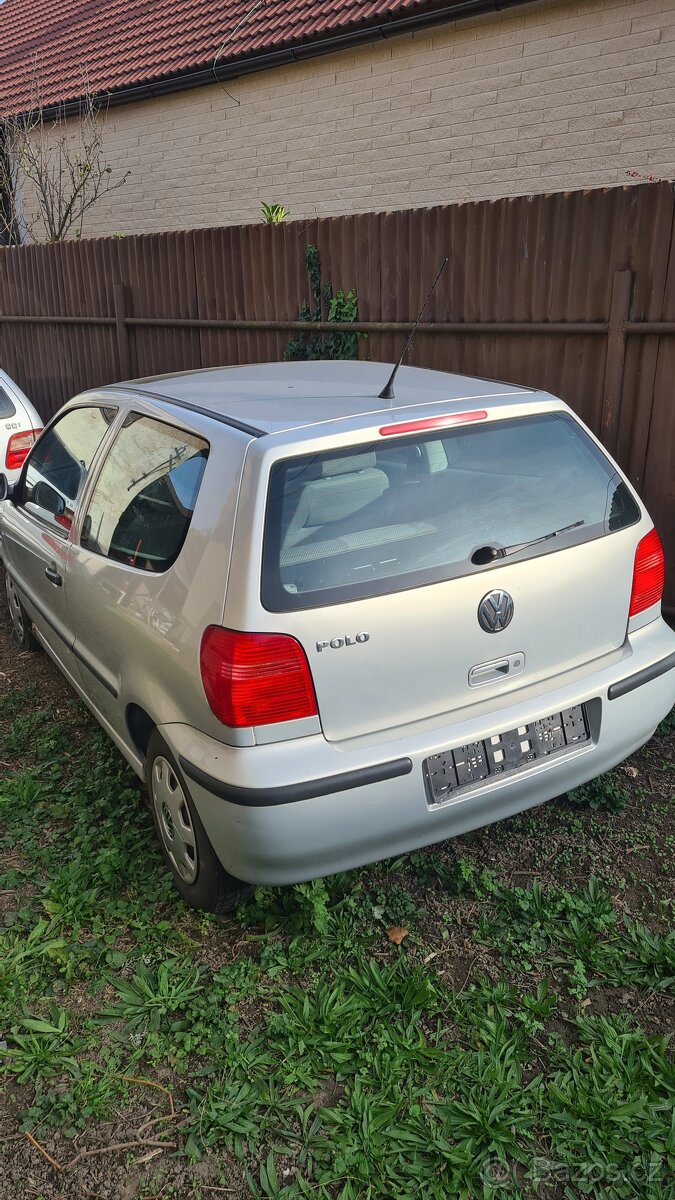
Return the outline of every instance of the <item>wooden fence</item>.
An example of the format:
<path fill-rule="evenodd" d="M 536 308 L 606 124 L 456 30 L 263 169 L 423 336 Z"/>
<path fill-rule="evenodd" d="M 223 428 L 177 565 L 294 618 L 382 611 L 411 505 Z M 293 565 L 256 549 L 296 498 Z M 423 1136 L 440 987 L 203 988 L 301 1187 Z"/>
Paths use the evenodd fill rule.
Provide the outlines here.
<path fill-rule="evenodd" d="M 390 362 L 396 355 L 443 256 L 450 258 L 408 358 L 416 364 L 543 387 L 563 397 L 612 450 L 649 506 L 669 557 L 666 604 L 675 611 L 675 190 L 665 183 L 288 223 L 274 227 L 259 225 L 96 240 L 0 250 L 0 362 L 48 417 L 70 396 L 83 388 L 119 379 L 221 364 L 276 360 L 298 326 L 298 310 L 310 291 L 302 259 L 308 243 L 319 246 L 325 282 L 358 292 L 361 356 Z"/>

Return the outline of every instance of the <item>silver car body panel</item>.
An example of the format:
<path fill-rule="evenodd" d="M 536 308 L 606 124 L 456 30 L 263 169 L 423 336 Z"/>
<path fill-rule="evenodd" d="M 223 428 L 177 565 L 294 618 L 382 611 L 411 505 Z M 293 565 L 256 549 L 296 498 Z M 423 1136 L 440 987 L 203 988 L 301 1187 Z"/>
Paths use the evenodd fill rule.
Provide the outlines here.
<path fill-rule="evenodd" d="M 637 524 L 589 542 L 579 530 L 524 558 L 474 569 L 458 578 L 368 599 L 281 613 L 265 610 L 261 598 L 261 565 L 269 473 L 278 460 L 377 442 L 383 425 L 481 408 L 494 421 L 536 413 L 570 411 L 560 400 L 539 391 L 402 367 L 391 404 L 376 397 L 390 370 L 386 364 L 310 363 L 224 369 L 139 381 L 91 392 L 70 404 L 118 405 L 119 411 L 90 470 L 69 535 L 57 538 L 32 515 L 2 504 L 3 555 L 42 641 L 140 776 L 145 766 L 128 717 L 133 708 L 148 714 L 180 761 L 205 828 L 226 869 L 243 880 L 277 883 L 310 878 L 445 838 L 549 799 L 611 767 L 647 739 L 675 701 L 675 670 L 668 669 L 611 701 L 609 689 L 675 654 L 675 636 L 660 618 L 660 605 L 627 621 L 635 547 L 652 525 L 643 507 Z M 81 523 L 105 456 L 128 411 L 141 412 L 199 435 L 209 443 L 209 459 L 185 543 L 173 566 L 157 575 L 101 557 L 80 543 Z M 244 631 L 291 633 L 306 649 L 318 699 L 319 717 L 257 728 L 227 729 L 210 711 L 199 675 L 199 646 L 204 629 L 213 623 Z M 431 755 L 583 703 L 589 704 L 592 738 L 561 757 L 538 761 L 513 774 L 485 781 L 441 805 L 430 805 L 421 764 Z M 494 636 L 481 629 L 476 615 L 480 599 L 491 589 L 506 589 L 514 599 L 514 620 Z M 471 671 L 503 658 L 523 657 L 525 667 L 472 687 Z M 64 587 L 46 585 L 43 566 L 51 554 L 63 567 Z M 327 653 L 316 645 L 363 631 L 370 637 Z"/>

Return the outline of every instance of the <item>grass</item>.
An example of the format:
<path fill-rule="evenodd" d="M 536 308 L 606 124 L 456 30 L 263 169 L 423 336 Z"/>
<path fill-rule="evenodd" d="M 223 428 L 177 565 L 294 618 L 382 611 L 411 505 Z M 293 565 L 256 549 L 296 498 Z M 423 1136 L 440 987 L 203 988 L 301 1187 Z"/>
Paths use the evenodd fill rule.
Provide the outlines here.
<path fill-rule="evenodd" d="M 673 1200 L 675 1079 L 667 1037 L 675 979 L 675 938 L 671 930 L 673 720 L 635 761 L 636 778 L 617 770 L 571 798 L 437 848 L 359 871 L 283 890 L 260 889 L 238 916 L 224 921 L 190 912 L 170 888 L 133 775 L 79 705 L 57 684 L 53 703 L 33 686 L 0 700 L 0 759 L 6 764 L 0 788 L 0 1085 L 7 1138 L 0 1146 L 0 1196 L 14 1195 L 29 1162 L 41 1196 L 100 1195 L 138 1197 L 235 1197 L 326 1200 L 429 1200 L 591 1196 L 601 1200 Z M 394 927 L 404 931 L 400 946 L 387 936 Z"/>

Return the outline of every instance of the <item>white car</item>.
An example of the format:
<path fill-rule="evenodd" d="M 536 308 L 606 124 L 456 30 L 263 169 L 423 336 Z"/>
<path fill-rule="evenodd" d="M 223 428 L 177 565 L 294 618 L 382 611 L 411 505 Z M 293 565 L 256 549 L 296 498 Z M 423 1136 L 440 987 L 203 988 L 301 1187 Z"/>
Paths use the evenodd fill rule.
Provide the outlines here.
<path fill-rule="evenodd" d="M 15 482 L 18 478 L 23 463 L 43 427 L 43 422 L 33 406 L 19 386 L 0 368 L 0 469 L 7 477 L 10 482 Z"/>

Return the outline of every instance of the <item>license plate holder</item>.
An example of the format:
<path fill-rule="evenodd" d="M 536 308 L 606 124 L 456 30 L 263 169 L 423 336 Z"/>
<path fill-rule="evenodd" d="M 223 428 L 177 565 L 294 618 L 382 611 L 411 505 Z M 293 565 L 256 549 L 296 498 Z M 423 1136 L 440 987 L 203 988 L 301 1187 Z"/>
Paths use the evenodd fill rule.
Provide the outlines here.
<path fill-rule="evenodd" d="M 586 705 L 577 705 L 513 729 L 430 756 L 423 764 L 426 785 L 430 803 L 439 804 L 451 798 L 457 793 L 489 779 L 525 769 L 534 763 L 554 755 L 560 755 L 591 739 Z"/>

